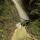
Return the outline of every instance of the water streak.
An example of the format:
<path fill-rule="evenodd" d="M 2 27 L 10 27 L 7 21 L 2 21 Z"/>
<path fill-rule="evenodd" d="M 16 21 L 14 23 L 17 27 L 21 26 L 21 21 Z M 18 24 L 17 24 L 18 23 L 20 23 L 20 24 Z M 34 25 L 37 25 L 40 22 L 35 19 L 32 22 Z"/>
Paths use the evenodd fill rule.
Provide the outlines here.
<path fill-rule="evenodd" d="M 29 18 L 27 14 L 22 7 L 21 2 L 20 0 L 12 0 L 14 3 L 18 11 L 18 13 L 21 19 L 20 20 L 23 21 L 22 19 L 27 20 L 29 20 Z"/>

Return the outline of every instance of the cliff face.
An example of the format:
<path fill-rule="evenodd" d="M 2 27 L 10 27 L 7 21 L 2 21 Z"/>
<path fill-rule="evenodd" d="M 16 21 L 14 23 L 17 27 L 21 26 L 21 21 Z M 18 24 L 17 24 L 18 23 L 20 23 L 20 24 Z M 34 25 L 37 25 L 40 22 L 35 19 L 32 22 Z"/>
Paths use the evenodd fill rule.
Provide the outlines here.
<path fill-rule="evenodd" d="M 16 30 L 15 24 L 19 22 L 20 21 L 20 17 L 19 16 L 16 8 L 14 4 L 11 0 L 0 0 L 0 40 L 10 40 L 11 37 L 14 32 L 15 28 Z M 39 39 L 37 40 L 40 40 L 40 4 L 37 3 L 40 3 L 40 0 L 38 1 L 36 1 L 35 5 L 33 6 L 32 4 L 34 4 L 34 2 L 32 2 L 31 6 L 32 8 L 33 9 L 29 12 L 30 11 L 26 8 L 24 7 L 27 5 L 23 6 L 24 10 L 26 10 L 27 13 L 28 11 L 28 15 L 31 21 L 27 26 L 26 28 L 27 32 L 31 34 L 35 37 Z M 24 3 L 25 5 L 25 2 Z M 36 9 L 36 7 L 37 7 L 37 8 Z"/>

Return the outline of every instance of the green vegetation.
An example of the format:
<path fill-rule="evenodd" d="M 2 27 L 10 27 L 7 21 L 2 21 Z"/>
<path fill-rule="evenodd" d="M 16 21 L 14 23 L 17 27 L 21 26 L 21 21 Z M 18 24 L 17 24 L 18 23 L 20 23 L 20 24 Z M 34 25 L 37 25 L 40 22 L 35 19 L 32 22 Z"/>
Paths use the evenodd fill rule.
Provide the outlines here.
<path fill-rule="evenodd" d="M 31 27 L 33 35 L 37 37 L 38 39 L 39 37 L 39 40 L 40 40 L 40 23 L 38 20 L 33 22 L 32 23 Z"/>

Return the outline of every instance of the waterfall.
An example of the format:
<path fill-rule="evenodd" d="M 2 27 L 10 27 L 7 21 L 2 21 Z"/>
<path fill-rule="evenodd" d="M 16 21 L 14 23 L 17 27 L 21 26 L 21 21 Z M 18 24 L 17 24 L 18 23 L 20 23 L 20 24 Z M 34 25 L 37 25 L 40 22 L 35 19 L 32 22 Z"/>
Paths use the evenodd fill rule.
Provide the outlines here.
<path fill-rule="evenodd" d="M 20 22 L 16 24 L 16 28 L 17 27 L 14 32 L 12 36 L 11 40 L 32 40 L 33 36 L 32 38 L 31 35 L 26 31 L 25 26 L 22 26 Z M 27 14 L 23 8 L 22 7 L 21 0 L 12 0 L 14 4 L 17 9 L 18 13 L 20 17 L 21 18 L 25 20 L 29 20 L 29 18 Z M 24 20 L 19 19 L 22 21 Z M 35 39 L 35 38 L 34 37 L 34 39 Z"/>
<path fill-rule="evenodd" d="M 19 0 L 11 0 L 13 1 L 15 6 L 17 9 L 19 15 L 21 19 L 20 20 L 23 21 L 22 19 L 27 20 L 29 20 L 29 18 L 27 14 L 22 7 L 21 1 Z"/>
<path fill-rule="evenodd" d="M 26 34 L 26 30 L 25 27 L 22 26 L 20 22 L 16 24 L 16 28 L 17 27 L 15 30 L 11 40 L 20 40 L 21 38 L 21 40 L 25 38 L 26 38 L 27 35 L 30 35 L 28 34 Z M 29 19 L 26 13 L 22 7 L 21 4 L 20 0 L 12 0 L 14 4 L 17 9 L 21 22 L 25 20 L 28 20 L 29 20 Z M 24 20 L 22 20 L 23 18 Z M 19 2 L 20 2 L 20 3 L 19 4 Z"/>

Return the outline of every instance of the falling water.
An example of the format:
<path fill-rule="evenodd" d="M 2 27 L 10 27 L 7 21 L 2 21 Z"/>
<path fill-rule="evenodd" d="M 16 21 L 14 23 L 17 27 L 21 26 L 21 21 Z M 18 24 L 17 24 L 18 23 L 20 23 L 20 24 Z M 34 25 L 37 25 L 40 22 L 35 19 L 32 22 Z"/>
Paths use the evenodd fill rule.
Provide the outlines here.
<path fill-rule="evenodd" d="M 24 25 L 23 27 L 20 22 L 16 24 L 17 30 L 16 28 L 14 32 L 11 40 L 32 40 L 32 38 L 26 30 Z M 25 20 L 29 20 L 29 18 L 26 13 L 22 7 L 21 2 L 20 0 L 11 0 L 14 2 L 15 6 L 17 9 L 18 13 L 20 17 L 21 18 Z M 19 19 L 22 21 L 24 20 Z"/>
<path fill-rule="evenodd" d="M 14 33 L 11 40 L 20 40 L 21 38 L 21 40 L 25 38 L 26 36 L 27 35 L 28 35 L 29 38 L 29 34 L 27 34 L 26 34 L 26 30 L 25 27 L 22 26 L 20 22 L 16 24 L 17 29 L 15 29 Z M 20 17 L 21 18 L 25 20 L 29 20 L 29 19 L 26 13 L 23 9 L 21 5 L 22 4 L 18 2 L 20 2 L 20 0 L 11 0 L 14 2 L 15 6 L 17 9 L 18 13 Z M 19 19 L 22 21 L 24 20 Z"/>
<path fill-rule="evenodd" d="M 19 15 L 21 19 L 20 20 L 23 21 L 22 19 L 27 20 L 29 20 L 29 16 L 28 18 L 27 14 L 22 7 L 21 2 L 21 0 L 11 0 L 14 2 L 15 6 L 17 9 Z"/>

